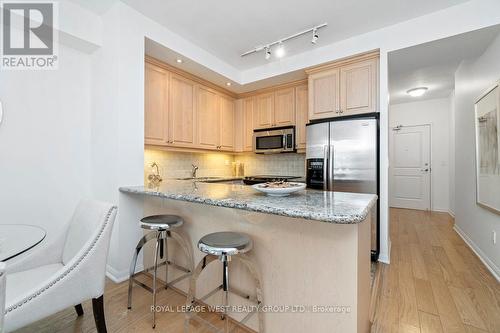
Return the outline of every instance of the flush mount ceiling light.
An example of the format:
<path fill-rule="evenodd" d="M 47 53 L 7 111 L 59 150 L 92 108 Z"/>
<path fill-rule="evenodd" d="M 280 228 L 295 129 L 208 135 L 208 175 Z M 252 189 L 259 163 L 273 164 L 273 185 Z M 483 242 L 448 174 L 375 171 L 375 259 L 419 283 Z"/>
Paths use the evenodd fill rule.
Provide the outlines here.
<path fill-rule="evenodd" d="M 258 46 L 253 49 L 241 54 L 241 58 L 242 57 L 255 53 L 262 51 L 265 51 L 265 59 L 268 60 L 271 58 L 271 48 L 275 45 L 279 45 L 275 52 L 276 57 L 282 57 L 285 55 L 284 42 L 312 32 L 313 36 L 312 37 L 311 44 L 316 44 L 319 37 L 318 30 L 327 26 L 327 22 L 322 24 L 318 25 L 278 40 L 270 43 L 265 44 Z"/>
<path fill-rule="evenodd" d="M 183 63 L 183 60 L 179 58 L 177 58 L 176 61 L 178 63 Z"/>
<path fill-rule="evenodd" d="M 423 95 L 427 92 L 428 88 L 426 87 L 416 87 L 418 88 L 414 88 L 407 91 L 407 94 L 413 97 L 418 97 Z"/>
<path fill-rule="evenodd" d="M 226 86 L 231 86 L 232 83 L 230 82 L 226 82 Z"/>

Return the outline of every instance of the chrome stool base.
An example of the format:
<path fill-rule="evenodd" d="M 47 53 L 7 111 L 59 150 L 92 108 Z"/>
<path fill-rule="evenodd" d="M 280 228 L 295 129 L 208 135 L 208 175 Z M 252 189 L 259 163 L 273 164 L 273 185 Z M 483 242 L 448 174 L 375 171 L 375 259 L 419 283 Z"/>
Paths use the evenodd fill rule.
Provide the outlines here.
<path fill-rule="evenodd" d="M 189 332 L 190 319 L 193 319 L 205 325 L 209 328 L 216 332 L 229 332 L 229 321 L 227 317 L 229 301 L 229 293 L 239 296 L 255 304 L 255 308 L 244 317 L 243 319 L 235 323 L 244 324 L 254 315 L 258 314 L 258 319 L 259 333 L 264 333 L 263 317 L 260 309 L 262 305 L 262 291 L 259 273 L 255 264 L 246 253 L 253 247 L 250 239 L 246 245 L 242 245 L 238 250 L 233 245 L 235 239 L 243 239 L 241 238 L 230 237 L 232 244 L 223 244 L 229 248 L 232 255 L 228 255 L 224 248 L 210 245 L 203 243 L 204 239 L 215 239 L 218 237 L 206 237 L 209 236 L 224 236 L 223 233 L 216 233 L 220 235 L 213 234 L 203 237 L 198 244 L 199 249 L 208 254 L 201 260 L 192 273 L 187 300 L 187 308 L 184 326 L 185 332 Z M 220 291 L 223 291 L 223 311 L 220 318 L 225 320 L 224 329 L 219 329 L 211 323 L 204 319 L 196 315 L 193 311 L 193 305 L 197 302 L 203 302 Z M 205 267 L 215 260 L 221 261 L 223 268 L 222 284 L 199 299 L 195 300 L 196 288 L 196 281 Z M 229 263 L 232 259 L 234 254 L 234 259 L 245 265 L 254 282 L 256 295 L 252 296 L 248 295 L 234 288 L 229 286 Z"/>
<path fill-rule="evenodd" d="M 152 327 L 155 328 L 156 316 L 156 310 L 157 270 L 160 267 L 165 266 L 165 289 L 191 276 L 194 269 L 194 263 L 192 254 L 189 248 L 188 243 L 180 234 L 175 231 L 155 228 L 154 231 L 147 234 L 141 238 L 136 247 L 130 268 L 129 277 L 128 300 L 128 309 L 132 309 L 132 290 L 134 283 L 140 286 L 153 294 L 153 322 Z M 136 273 L 135 270 L 138 256 L 144 245 L 154 239 L 156 238 L 154 263 L 153 266 Z M 168 245 L 167 241 L 170 237 L 180 245 L 188 260 L 189 268 L 184 267 L 168 260 Z M 136 276 L 147 273 L 153 271 L 153 284 L 152 288 L 136 279 Z M 169 266 L 186 273 L 169 282 L 168 281 L 168 274 Z M 165 261 L 158 263 L 159 256 L 161 259 L 165 258 Z M 175 227 L 182 225 L 182 223 L 174 226 Z"/>

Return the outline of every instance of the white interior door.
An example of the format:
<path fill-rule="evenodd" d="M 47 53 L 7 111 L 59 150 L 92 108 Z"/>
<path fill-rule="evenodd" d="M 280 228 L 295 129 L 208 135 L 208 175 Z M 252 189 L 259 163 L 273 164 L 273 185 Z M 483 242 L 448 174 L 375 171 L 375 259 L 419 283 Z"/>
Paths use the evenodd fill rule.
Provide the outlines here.
<path fill-rule="evenodd" d="M 430 179 L 431 170 L 430 157 L 430 125 L 420 125 L 418 126 L 405 126 L 397 127 L 392 130 L 392 134 L 390 142 L 390 206 L 393 207 L 423 210 L 431 210 Z"/>

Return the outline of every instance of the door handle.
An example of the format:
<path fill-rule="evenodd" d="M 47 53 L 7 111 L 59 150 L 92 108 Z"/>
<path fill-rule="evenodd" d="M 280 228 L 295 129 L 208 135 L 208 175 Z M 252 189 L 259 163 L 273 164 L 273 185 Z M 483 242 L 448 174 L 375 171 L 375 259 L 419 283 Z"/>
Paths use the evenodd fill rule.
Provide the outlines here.
<path fill-rule="evenodd" d="M 430 169 L 428 168 L 424 168 L 426 169 L 421 169 L 421 171 L 426 172 L 430 171 Z"/>
<path fill-rule="evenodd" d="M 328 150 L 329 146 L 325 144 L 324 149 L 324 153 L 323 172 L 323 188 L 325 191 L 328 190 L 328 179 L 327 181 L 328 173 Z"/>

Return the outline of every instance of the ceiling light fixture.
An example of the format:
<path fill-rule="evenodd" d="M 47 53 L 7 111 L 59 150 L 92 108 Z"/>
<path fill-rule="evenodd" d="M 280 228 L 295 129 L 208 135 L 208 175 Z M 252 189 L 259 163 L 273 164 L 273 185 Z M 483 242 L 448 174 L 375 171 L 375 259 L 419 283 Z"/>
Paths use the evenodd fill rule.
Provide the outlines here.
<path fill-rule="evenodd" d="M 182 59 L 178 58 L 176 60 L 177 63 L 181 63 L 184 61 Z"/>
<path fill-rule="evenodd" d="M 269 60 L 271 56 L 271 52 L 269 47 L 266 47 L 265 50 L 265 59 L 268 60 Z"/>
<path fill-rule="evenodd" d="M 226 82 L 226 86 L 231 86 L 232 83 L 230 82 Z"/>
<path fill-rule="evenodd" d="M 275 56 L 278 58 L 282 58 L 286 53 L 284 46 L 284 45 L 280 42 L 278 46 L 275 51 Z"/>
<path fill-rule="evenodd" d="M 301 36 L 313 32 L 313 39 L 310 41 L 314 44 L 316 43 L 319 37 L 318 30 L 327 26 L 327 22 L 322 24 L 318 25 L 286 37 L 267 44 L 262 44 L 240 55 L 243 57 L 255 53 L 262 51 L 266 52 L 265 58 L 268 59 L 270 58 L 270 49 L 275 45 L 279 44 L 283 45 L 283 43 L 289 40 L 294 39 Z M 284 48 L 283 50 L 283 56 L 284 54 Z"/>
<path fill-rule="evenodd" d="M 318 29 L 314 28 L 312 34 L 313 35 L 312 38 L 311 42 L 312 44 L 316 44 L 319 38 L 319 36 L 317 32 L 317 30 Z"/>
<path fill-rule="evenodd" d="M 428 88 L 426 87 L 416 87 L 418 88 L 414 88 L 407 91 L 407 94 L 413 97 L 418 97 L 423 95 L 427 92 Z"/>

